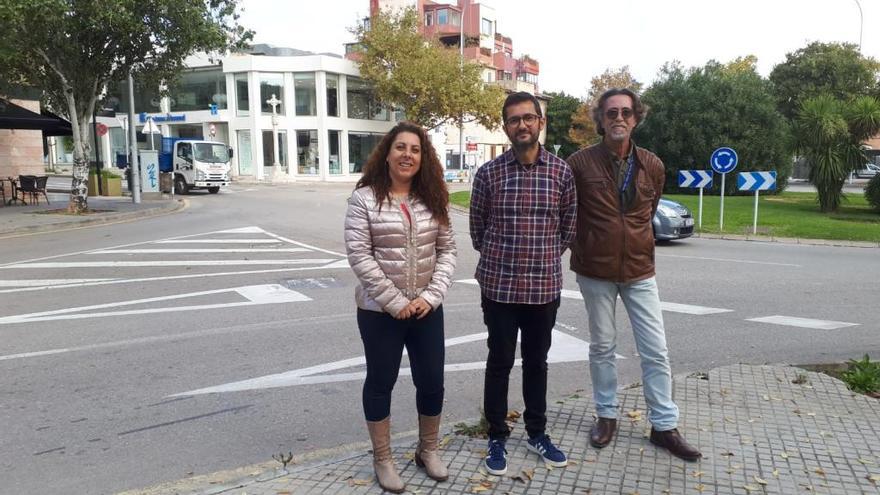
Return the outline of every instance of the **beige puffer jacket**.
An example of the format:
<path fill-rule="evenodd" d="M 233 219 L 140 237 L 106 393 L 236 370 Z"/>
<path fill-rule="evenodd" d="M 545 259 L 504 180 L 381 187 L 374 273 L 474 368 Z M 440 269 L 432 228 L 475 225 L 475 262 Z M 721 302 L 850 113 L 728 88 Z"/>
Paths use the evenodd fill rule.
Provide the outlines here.
<path fill-rule="evenodd" d="M 349 200 L 344 236 L 349 263 L 361 283 L 356 289 L 356 300 L 358 308 L 396 315 L 419 295 L 435 309 L 441 304 L 451 283 L 456 261 L 456 249 L 452 227 L 439 225 L 425 205 L 417 199 L 409 198 L 404 201 L 413 219 L 412 226 L 400 205 L 401 201 L 385 202 L 380 211 L 371 187 L 363 187 L 354 191 Z"/>

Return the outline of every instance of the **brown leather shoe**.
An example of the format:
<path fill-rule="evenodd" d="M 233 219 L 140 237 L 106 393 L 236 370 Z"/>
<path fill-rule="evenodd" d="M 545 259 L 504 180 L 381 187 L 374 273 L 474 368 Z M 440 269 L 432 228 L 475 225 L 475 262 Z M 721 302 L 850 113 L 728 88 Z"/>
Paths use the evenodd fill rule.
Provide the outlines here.
<path fill-rule="evenodd" d="M 615 435 L 617 427 L 617 420 L 609 418 L 599 418 L 590 431 L 590 444 L 596 448 L 603 448 L 609 444 Z"/>
<path fill-rule="evenodd" d="M 696 461 L 703 457 L 701 453 L 687 442 L 676 429 L 665 431 L 657 431 L 652 428 L 649 441 L 653 444 L 666 449 L 673 455 L 687 461 Z"/>

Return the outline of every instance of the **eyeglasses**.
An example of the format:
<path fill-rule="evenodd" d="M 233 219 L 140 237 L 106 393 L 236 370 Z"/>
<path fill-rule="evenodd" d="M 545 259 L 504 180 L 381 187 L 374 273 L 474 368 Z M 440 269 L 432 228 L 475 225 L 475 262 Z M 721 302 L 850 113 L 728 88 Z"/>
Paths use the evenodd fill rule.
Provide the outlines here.
<path fill-rule="evenodd" d="M 535 114 L 523 114 L 525 115 L 511 117 L 506 120 L 506 125 L 513 127 L 518 126 L 522 122 L 529 126 L 534 125 L 541 117 Z"/>
<path fill-rule="evenodd" d="M 619 117 L 617 116 L 621 114 L 624 120 L 631 118 L 634 114 L 633 109 L 626 107 L 620 109 L 616 108 L 611 108 L 605 111 L 605 116 L 610 120 L 615 120 Z"/>

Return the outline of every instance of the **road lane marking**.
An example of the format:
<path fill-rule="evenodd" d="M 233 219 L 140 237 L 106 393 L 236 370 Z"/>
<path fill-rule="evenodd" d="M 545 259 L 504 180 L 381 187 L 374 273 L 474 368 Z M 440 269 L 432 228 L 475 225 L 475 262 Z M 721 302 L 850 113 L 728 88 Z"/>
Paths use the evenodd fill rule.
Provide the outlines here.
<path fill-rule="evenodd" d="M 717 308 L 666 302 L 660 302 L 662 311 L 696 315 L 705 315 L 732 312 L 735 311 L 730 309 Z M 565 289 L 561 289 L 561 297 L 564 298 L 578 300 L 584 300 L 580 291 Z M 479 285 L 475 279 L 460 279 L 455 281 L 457 283 L 462 283 L 470 285 Z"/>
<path fill-rule="evenodd" d="M 86 345 L 82 346 L 21 353 L 0 356 L 0 361 L 45 356 L 73 352 L 81 352 L 148 344 L 174 342 L 199 338 L 256 331 L 273 330 L 286 332 L 293 328 L 304 327 L 310 329 L 319 324 L 347 322 L 352 323 L 356 318 L 355 312 L 338 314 L 303 317 L 237 325 L 186 332 L 137 338 Z M 445 313 L 472 311 L 479 303 L 467 302 L 469 303 L 458 303 L 444 304 Z"/>
<path fill-rule="evenodd" d="M 39 262 L 0 267 L 0 269 L 22 269 L 45 268 L 102 268 L 137 267 L 163 267 L 186 266 L 218 266 L 241 265 L 293 265 L 329 263 L 337 260 L 331 259 L 293 259 L 289 260 L 167 260 L 145 261 L 105 261 L 83 262 Z"/>
<path fill-rule="evenodd" d="M 719 261 L 726 262 L 750 264 L 793 267 L 800 268 L 803 266 L 802 265 L 796 264 L 772 262 L 757 261 L 736 259 L 719 258 L 682 255 L 662 254 L 657 252 L 656 256 L 663 257 L 703 260 L 708 261 Z"/>
<path fill-rule="evenodd" d="M 80 284 L 94 282 L 104 282 L 106 281 L 119 280 L 114 278 L 99 278 L 97 279 L 34 279 L 12 280 L 0 280 L 0 287 L 39 287 L 61 285 Z"/>
<path fill-rule="evenodd" d="M 269 284 L 220 289 L 140 299 L 95 305 L 61 309 L 27 314 L 9 316 L 0 318 L 0 325 L 44 321 L 66 320 L 118 316 L 124 316 L 210 309 L 217 309 L 268 304 L 310 301 L 312 299 L 304 295 L 277 284 Z M 248 301 L 242 302 L 195 305 L 189 306 L 177 306 L 131 310 L 85 313 L 88 311 L 175 300 L 210 295 L 214 295 L 229 292 L 236 292 Z"/>
<path fill-rule="evenodd" d="M 208 234 L 252 234 L 256 233 L 267 234 L 267 232 L 261 228 L 256 226 L 250 226 L 246 227 L 236 228 L 211 232 Z M 207 235 L 205 234 L 198 234 L 201 235 Z"/>
<path fill-rule="evenodd" d="M 765 323 L 784 326 L 788 326 L 824 330 L 831 330 L 861 325 L 857 323 L 812 319 L 777 315 L 772 316 L 747 319 L 746 321 Z"/>
<path fill-rule="evenodd" d="M 116 249 L 96 251 L 89 253 L 94 255 L 115 254 L 178 254 L 201 253 L 281 253 L 310 252 L 309 249 L 297 247 L 298 248 L 189 248 L 167 249 L 156 249 L 152 248 L 146 249 Z"/>
<path fill-rule="evenodd" d="M 9 289 L 0 290 L 0 294 L 7 293 L 25 292 L 56 289 L 63 289 L 92 286 L 110 285 L 131 283 L 176 280 L 196 278 L 203 278 L 259 274 L 280 273 L 307 271 L 312 271 L 330 269 L 349 268 L 347 260 L 342 260 L 325 265 L 290 268 L 271 269 L 195 274 L 170 276 L 147 277 L 127 279 L 115 279 L 104 282 L 91 282 L 83 283 Z"/>
<path fill-rule="evenodd" d="M 366 371 L 328 374 L 319 374 L 362 365 L 366 362 L 364 355 L 342 360 L 265 376 L 218 385 L 170 395 L 166 398 L 278 388 L 314 384 L 331 383 L 364 380 Z M 551 348 L 548 354 L 548 363 L 584 362 L 589 360 L 589 343 L 555 329 L 554 328 Z M 483 332 L 448 339 L 444 342 L 446 347 L 485 340 L 488 336 L 487 332 Z M 485 361 L 446 364 L 443 372 L 452 372 L 485 369 Z M 398 375 L 407 376 L 412 373 L 410 368 L 401 368 Z M 521 366 L 521 359 L 516 359 L 514 365 Z M 625 359 L 625 356 L 617 355 L 617 359 Z"/>
<path fill-rule="evenodd" d="M 276 239 L 191 239 L 187 240 L 183 239 L 172 239 L 170 240 L 163 240 L 152 242 L 155 244 L 222 244 L 279 244 L 283 242 Z"/>

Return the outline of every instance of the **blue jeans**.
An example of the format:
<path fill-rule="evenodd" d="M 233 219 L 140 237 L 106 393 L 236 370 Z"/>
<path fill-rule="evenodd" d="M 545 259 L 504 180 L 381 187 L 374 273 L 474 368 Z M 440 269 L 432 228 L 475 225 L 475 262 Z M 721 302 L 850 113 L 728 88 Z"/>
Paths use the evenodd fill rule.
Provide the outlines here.
<path fill-rule="evenodd" d="M 679 411 L 672 397 L 672 378 L 657 285 L 655 277 L 626 284 L 594 279 L 578 275 L 577 281 L 587 309 L 591 340 L 589 350 L 590 370 L 597 415 L 601 418 L 616 419 L 618 415 L 616 358 L 617 332 L 615 320 L 616 302 L 619 295 L 628 313 L 641 363 L 644 394 L 648 409 L 648 418 L 655 430 L 666 431 L 677 427 Z"/>

